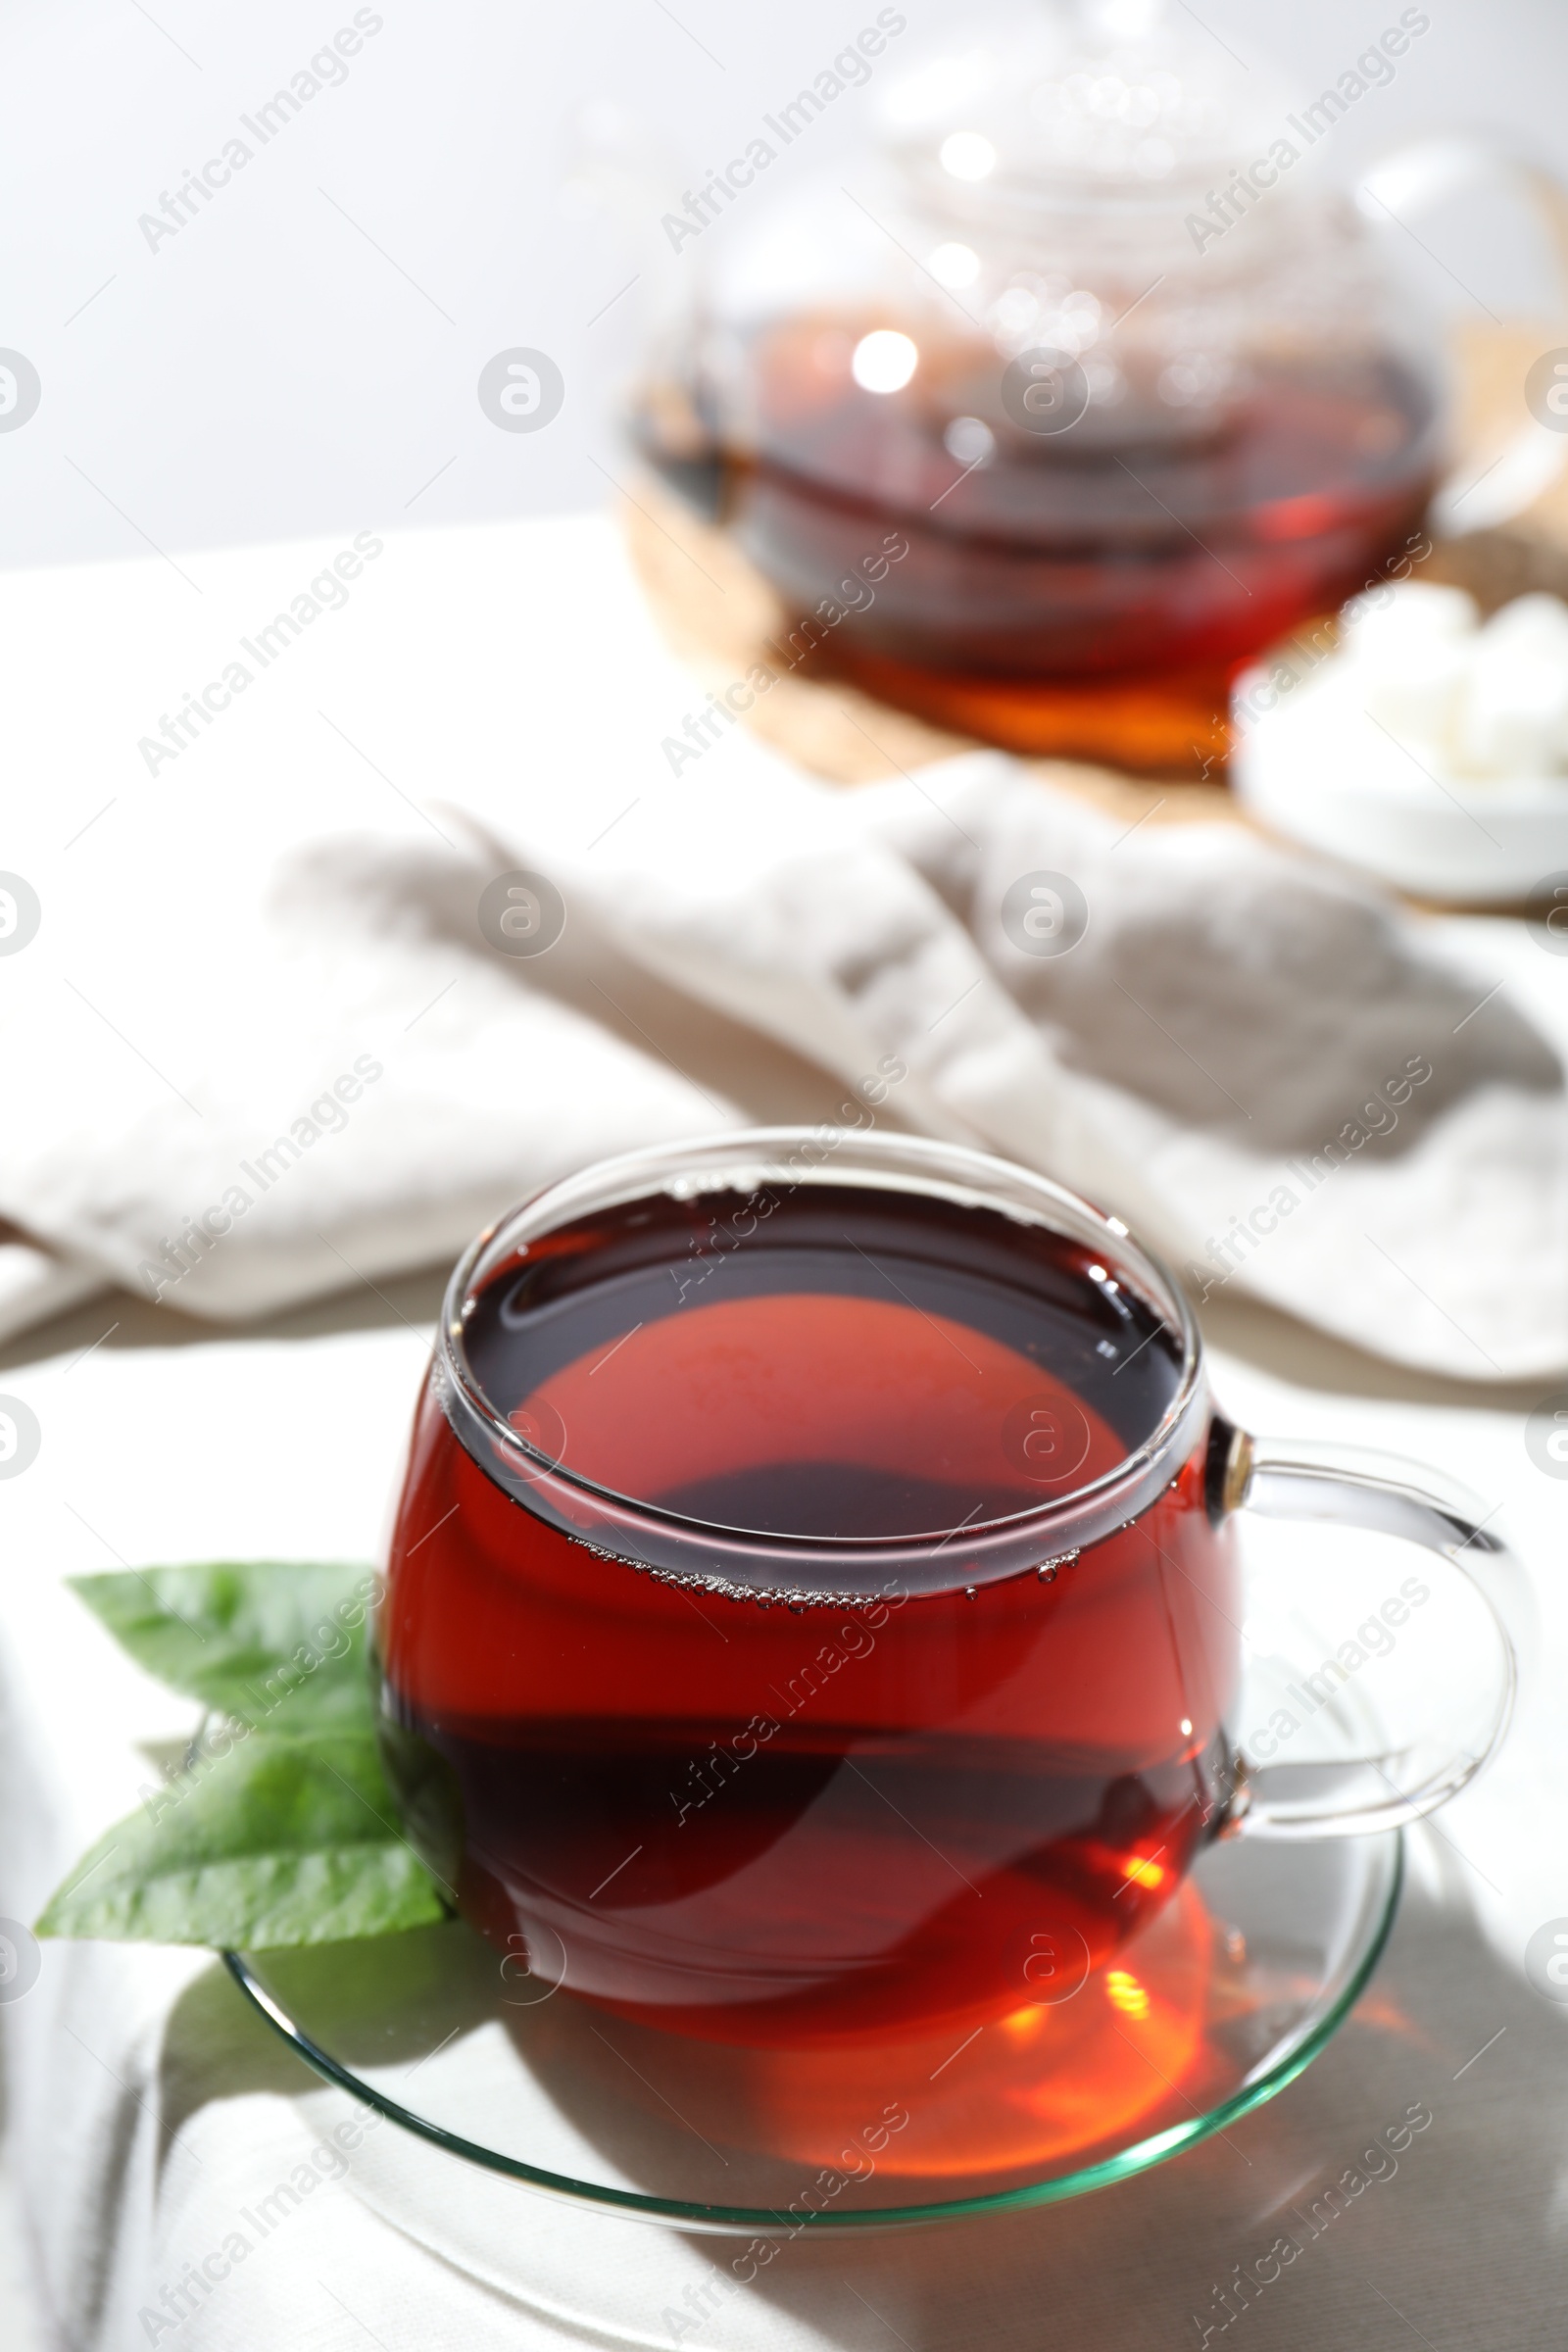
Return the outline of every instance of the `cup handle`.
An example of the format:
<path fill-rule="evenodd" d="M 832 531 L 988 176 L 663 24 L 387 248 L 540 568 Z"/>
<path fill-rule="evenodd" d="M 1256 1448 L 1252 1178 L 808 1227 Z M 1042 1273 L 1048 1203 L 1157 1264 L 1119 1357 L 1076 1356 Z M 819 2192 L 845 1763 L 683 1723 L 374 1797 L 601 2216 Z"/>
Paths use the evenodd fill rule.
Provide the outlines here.
<path fill-rule="evenodd" d="M 1401 1538 L 1439 1554 L 1471 1582 L 1488 1607 L 1494 1642 L 1474 1674 L 1475 1719 L 1464 1732 L 1437 1720 L 1382 1751 L 1315 1767 L 1273 1769 L 1241 1758 L 1236 1797 L 1229 1808 L 1224 1833 L 1289 1838 L 1358 1835 L 1393 1829 L 1430 1814 L 1465 1786 L 1494 1754 L 1507 1730 L 1517 1696 L 1521 1660 L 1533 1652 L 1534 1611 L 1526 1573 L 1473 1496 L 1443 1475 L 1382 1451 L 1303 1441 L 1277 1444 L 1236 1432 L 1225 1466 L 1223 1506 L 1252 1510 L 1267 1518 L 1338 1524 Z M 1309 1679 L 1324 1683 L 1323 1704 L 1334 1694 L 1325 1670 Z"/>
<path fill-rule="evenodd" d="M 1406 225 L 1429 206 L 1469 187 L 1488 184 L 1509 186 L 1521 194 L 1542 220 L 1558 266 L 1560 314 L 1568 320 L 1568 190 L 1547 171 L 1484 141 L 1457 135 L 1420 140 L 1382 159 L 1358 183 L 1356 205 L 1370 224 L 1386 224 L 1390 219 Z M 1568 435 L 1531 419 L 1505 440 L 1500 452 L 1470 453 L 1437 489 L 1430 512 L 1433 524 L 1446 537 L 1494 528 L 1523 512 L 1554 481 L 1568 459 Z"/>

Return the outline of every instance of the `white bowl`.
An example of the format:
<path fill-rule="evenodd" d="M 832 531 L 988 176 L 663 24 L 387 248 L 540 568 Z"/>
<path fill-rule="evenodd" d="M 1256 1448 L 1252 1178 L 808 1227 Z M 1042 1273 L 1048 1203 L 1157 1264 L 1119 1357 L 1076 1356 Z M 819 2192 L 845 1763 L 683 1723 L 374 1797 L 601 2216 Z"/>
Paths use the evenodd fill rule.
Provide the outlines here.
<path fill-rule="evenodd" d="M 1522 902 L 1539 895 L 1542 882 L 1568 871 L 1568 777 L 1526 776 L 1505 780 L 1460 779 L 1422 760 L 1376 725 L 1327 665 L 1281 696 L 1273 709 L 1239 726 L 1229 773 L 1240 802 L 1265 827 L 1417 897 L 1448 904 L 1488 906 Z M 1254 697 L 1269 673 L 1257 668 L 1237 682 L 1238 702 Z"/>

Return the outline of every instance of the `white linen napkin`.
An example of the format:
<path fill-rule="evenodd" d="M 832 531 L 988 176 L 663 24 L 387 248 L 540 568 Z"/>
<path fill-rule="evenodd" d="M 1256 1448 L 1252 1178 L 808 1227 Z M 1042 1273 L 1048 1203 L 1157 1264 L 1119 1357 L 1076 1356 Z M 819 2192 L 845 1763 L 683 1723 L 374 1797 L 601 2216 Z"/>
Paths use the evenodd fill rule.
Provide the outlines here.
<path fill-rule="evenodd" d="M 540 1183 L 607 1152 L 744 1121 L 744 1061 L 786 1053 L 841 1080 L 854 1117 L 879 1065 L 899 1067 L 879 1117 L 982 1143 L 1091 1194 L 1179 1263 L 1197 1294 L 1246 1290 L 1377 1352 L 1466 1378 L 1539 1378 L 1568 1363 L 1568 1112 L 1556 1054 L 1514 1000 L 1521 980 L 1545 998 L 1557 964 L 1499 925 L 1444 932 L 1228 825 L 1120 827 L 999 755 L 978 755 L 851 794 L 819 786 L 736 730 L 677 764 L 665 750 L 702 691 L 658 644 L 608 524 L 580 520 L 391 538 L 332 609 L 172 759 L 152 760 L 168 681 L 217 670 L 221 611 L 247 645 L 292 580 L 322 576 L 331 548 L 259 550 L 199 561 L 203 612 L 156 562 L 0 582 L 0 623 L 20 690 L 0 716 L 0 762 L 53 783 L 54 798 L 13 812 L 14 863 L 40 897 L 38 935 L 0 962 L 0 1031 L 9 1107 L 0 1152 L 0 1332 L 110 1281 L 197 1316 L 243 1316 L 455 1252 L 474 1229 Z M 485 889 L 521 869 L 560 892 L 566 928 L 546 954 L 503 954 L 479 921 Z"/>

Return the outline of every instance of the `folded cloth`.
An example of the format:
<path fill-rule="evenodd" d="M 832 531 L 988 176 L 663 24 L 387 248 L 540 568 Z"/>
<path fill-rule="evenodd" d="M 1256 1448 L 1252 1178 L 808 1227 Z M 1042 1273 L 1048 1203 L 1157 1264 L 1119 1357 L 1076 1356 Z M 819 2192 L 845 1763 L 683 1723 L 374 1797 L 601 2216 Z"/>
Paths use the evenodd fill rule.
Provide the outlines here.
<path fill-rule="evenodd" d="M 1182 1266 L 1200 1299 L 1231 1283 L 1377 1352 L 1472 1379 L 1540 1375 L 1568 1361 L 1568 1119 L 1558 1055 L 1479 959 L 1472 968 L 1376 897 L 1225 824 L 1126 830 L 998 755 L 976 755 L 832 802 L 760 778 L 685 809 L 682 826 L 633 817 L 570 882 L 596 906 L 618 908 L 625 938 L 664 976 L 748 1017 L 851 1079 L 891 1049 L 909 1066 L 900 1107 L 923 1126 L 959 1129 L 1114 1207 Z M 1519 976 L 1549 982 L 1549 962 L 1527 942 Z M 1474 927 L 1500 956 L 1507 927 Z"/>
<path fill-rule="evenodd" d="M 170 631 L 193 626 L 160 564 L 0 584 L 0 625 L 38 692 L 0 719 L 7 764 L 59 777 L 82 822 L 63 851 L 33 823 L 26 856 L 43 912 L 37 935 L 0 964 L 0 1037 L 14 1114 L 0 1134 L 0 1331 L 107 1280 L 200 1316 L 246 1315 L 450 1254 L 510 1200 L 603 1152 L 745 1121 L 747 1061 L 788 1058 L 838 1078 L 858 1121 L 871 1073 L 899 1068 L 882 1117 L 995 1148 L 1094 1196 L 1181 1264 L 1200 1298 L 1232 1285 L 1392 1357 L 1470 1378 L 1541 1377 L 1568 1363 L 1568 1108 L 1556 1054 L 1496 975 L 1544 984 L 1556 968 L 1498 925 L 1445 932 L 1228 825 L 1120 827 L 1000 755 L 975 755 L 847 794 L 824 789 L 741 733 L 691 720 L 694 682 L 658 645 L 607 524 L 556 522 L 369 542 L 348 610 L 324 608 L 210 724 L 150 732 L 148 682 L 214 666 L 211 613 L 185 669 L 171 667 Z M 334 578 L 327 549 L 205 558 L 206 593 L 255 627 L 283 580 Z M 545 878 L 538 931 L 507 934 L 489 901 L 518 872 Z"/>

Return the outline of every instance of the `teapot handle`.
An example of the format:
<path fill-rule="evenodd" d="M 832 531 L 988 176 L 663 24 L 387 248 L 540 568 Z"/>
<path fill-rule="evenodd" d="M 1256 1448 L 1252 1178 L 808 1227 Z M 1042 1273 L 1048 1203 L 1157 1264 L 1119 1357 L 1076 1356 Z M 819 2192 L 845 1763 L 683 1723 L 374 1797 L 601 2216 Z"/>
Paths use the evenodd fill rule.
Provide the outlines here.
<path fill-rule="evenodd" d="M 1361 180 L 1355 192 L 1358 209 L 1373 225 L 1392 219 L 1402 225 L 1432 205 L 1470 186 L 1502 184 L 1522 194 L 1544 224 L 1560 274 L 1563 315 L 1568 318 L 1568 191 L 1549 172 L 1480 140 L 1452 135 L 1419 141 L 1383 158 Z M 1435 525 L 1447 537 L 1493 528 L 1522 513 L 1557 478 L 1568 459 L 1568 415 L 1551 426 L 1534 416 L 1513 433 L 1478 474 L 1474 452 L 1440 484 L 1431 509 Z"/>

